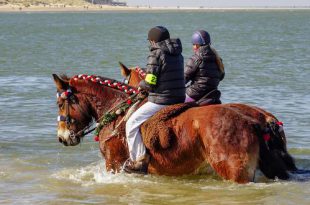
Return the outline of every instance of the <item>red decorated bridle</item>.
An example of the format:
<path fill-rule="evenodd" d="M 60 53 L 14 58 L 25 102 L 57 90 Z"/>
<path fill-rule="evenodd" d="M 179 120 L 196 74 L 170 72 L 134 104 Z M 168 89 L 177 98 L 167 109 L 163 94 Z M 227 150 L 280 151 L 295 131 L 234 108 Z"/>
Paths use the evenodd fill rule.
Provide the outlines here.
<path fill-rule="evenodd" d="M 70 124 L 74 122 L 74 120 L 70 117 L 69 112 L 69 103 L 70 101 L 74 101 L 74 96 L 72 95 L 72 91 L 70 88 L 65 91 L 61 92 L 57 92 L 56 97 L 57 95 L 57 99 L 61 98 L 61 99 L 65 100 L 65 104 L 62 106 L 65 106 L 66 111 L 65 116 L 61 115 L 58 116 L 57 120 L 58 122 L 62 121 L 66 123 L 66 127 L 69 129 L 70 128 Z"/>
<path fill-rule="evenodd" d="M 69 108 L 71 103 L 76 104 L 75 96 L 74 96 L 71 88 L 69 87 L 68 89 L 62 92 L 57 92 L 57 99 L 60 98 L 64 100 L 65 100 L 65 102 L 63 106 L 65 106 L 65 115 L 59 115 L 57 120 L 59 121 L 57 122 L 65 122 L 66 126 L 70 133 L 69 136 L 71 138 L 79 137 L 79 138 L 83 137 L 88 134 L 95 130 L 96 128 L 89 129 L 93 126 L 93 124 L 97 122 L 93 122 L 88 125 L 83 129 L 79 131 L 76 134 L 71 128 L 70 130 L 70 125 L 75 122 L 75 118 L 74 120 L 69 114 L 70 112 Z M 127 86 L 122 83 L 112 80 L 106 79 L 104 80 L 94 75 L 89 75 L 81 74 L 73 77 L 73 80 L 77 81 L 78 80 L 83 80 L 90 81 L 116 89 L 120 90 L 128 94 L 136 94 L 140 92 L 135 88 L 131 88 Z M 84 111 L 83 110 L 80 106 L 81 105 L 77 104 L 78 109 L 83 113 L 87 115 L 87 117 L 92 118 L 88 112 Z"/>

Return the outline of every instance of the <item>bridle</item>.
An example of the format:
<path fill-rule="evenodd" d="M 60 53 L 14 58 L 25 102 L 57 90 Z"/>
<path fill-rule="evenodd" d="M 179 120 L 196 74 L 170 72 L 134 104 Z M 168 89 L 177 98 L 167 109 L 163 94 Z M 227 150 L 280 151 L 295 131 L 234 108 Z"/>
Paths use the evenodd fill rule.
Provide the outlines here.
<path fill-rule="evenodd" d="M 57 119 L 58 122 L 62 121 L 66 123 L 66 127 L 69 129 L 70 129 L 70 125 L 75 121 L 70 117 L 69 112 L 69 104 L 70 100 L 74 101 L 74 97 L 70 88 L 63 92 L 57 92 L 56 97 L 57 95 L 57 99 L 61 98 L 61 99 L 65 100 L 65 104 L 62 106 L 65 106 L 65 116 L 63 115 L 59 115 Z"/>
<path fill-rule="evenodd" d="M 122 101 L 109 110 L 97 120 L 90 123 L 81 130 L 76 133 L 70 128 L 71 124 L 77 121 L 70 116 L 70 104 L 75 103 L 82 114 L 83 113 L 87 118 L 91 119 L 92 117 L 87 111 L 83 110 L 79 104 L 77 103 L 74 95 L 70 87 L 66 90 L 61 92 L 57 92 L 57 99 L 61 98 L 64 102 L 63 107 L 64 105 L 65 113 L 66 114 L 58 116 L 58 122 L 65 122 L 66 127 L 69 131 L 69 135 L 70 139 L 81 138 L 95 130 L 95 132 L 99 131 L 104 127 L 100 122 L 106 120 L 105 117 L 113 112 L 115 113 L 122 107 L 126 104 L 130 105 L 132 104 L 127 102 L 133 102 L 139 92 L 136 88 L 130 88 L 117 82 L 112 82 L 108 79 L 102 80 L 98 77 L 94 76 L 90 76 L 83 74 L 77 75 L 72 78 L 76 80 L 82 79 L 85 80 L 89 80 L 95 83 L 99 83 L 99 84 L 118 89 L 128 94 L 132 94 L 128 98 Z M 135 72 L 139 72 L 139 77 L 142 81 L 144 72 L 141 68 L 136 68 Z M 132 75 L 128 75 L 123 81 L 129 81 L 131 76 Z M 91 127 L 96 123 L 96 127 L 92 128 Z"/>
<path fill-rule="evenodd" d="M 91 123 L 81 130 L 76 133 L 70 128 L 72 123 L 76 122 L 74 121 L 76 120 L 71 117 L 70 116 L 70 112 L 69 108 L 71 103 L 77 104 L 78 109 L 88 116 L 87 117 L 91 118 L 91 116 L 87 113 L 89 112 L 83 112 L 83 111 L 80 105 L 76 103 L 75 97 L 70 87 L 68 89 L 62 92 L 57 92 L 57 99 L 61 98 L 61 99 L 65 100 L 63 107 L 64 105 L 65 107 L 65 115 L 59 115 L 57 119 L 58 122 L 65 122 L 66 126 L 66 128 L 70 131 L 69 136 L 71 139 L 74 138 L 78 137 L 81 138 L 83 137 L 94 130 L 95 129 L 89 130 L 88 129 L 94 124 L 92 123 Z"/>
<path fill-rule="evenodd" d="M 122 83 L 124 84 L 128 84 L 130 82 L 131 74 L 129 74 L 129 75 L 123 78 Z"/>

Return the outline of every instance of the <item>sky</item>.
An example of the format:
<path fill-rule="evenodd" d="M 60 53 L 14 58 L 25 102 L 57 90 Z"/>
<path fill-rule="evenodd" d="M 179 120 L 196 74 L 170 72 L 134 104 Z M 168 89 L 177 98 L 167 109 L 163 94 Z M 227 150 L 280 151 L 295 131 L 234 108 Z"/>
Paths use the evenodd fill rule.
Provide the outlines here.
<path fill-rule="evenodd" d="M 162 7 L 178 7 L 176 6 L 185 7 L 202 7 L 200 6 L 207 7 L 294 7 L 292 6 L 301 7 L 310 7 L 310 0 L 125 0 L 129 6 L 141 6 Z M 118 0 L 121 1 L 123 0 Z"/>

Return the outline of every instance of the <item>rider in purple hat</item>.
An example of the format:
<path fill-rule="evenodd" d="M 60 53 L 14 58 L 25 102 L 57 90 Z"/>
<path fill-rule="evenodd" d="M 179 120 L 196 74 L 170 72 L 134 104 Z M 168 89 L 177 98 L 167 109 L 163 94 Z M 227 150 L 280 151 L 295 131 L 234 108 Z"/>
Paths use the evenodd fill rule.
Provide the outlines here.
<path fill-rule="evenodd" d="M 217 89 L 220 82 L 224 77 L 224 66 L 221 59 L 215 49 L 211 47 L 211 40 L 210 36 L 208 32 L 204 30 L 198 30 L 193 33 L 192 38 L 193 49 L 194 53 L 189 59 L 185 67 L 185 79 L 186 83 L 190 82 L 190 85 L 186 89 L 186 102 L 198 101 L 207 96 L 215 91 L 219 92 L 218 99 L 213 100 L 210 104 L 215 103 L 213 104 L 220 103 L 220 93 Z"/>

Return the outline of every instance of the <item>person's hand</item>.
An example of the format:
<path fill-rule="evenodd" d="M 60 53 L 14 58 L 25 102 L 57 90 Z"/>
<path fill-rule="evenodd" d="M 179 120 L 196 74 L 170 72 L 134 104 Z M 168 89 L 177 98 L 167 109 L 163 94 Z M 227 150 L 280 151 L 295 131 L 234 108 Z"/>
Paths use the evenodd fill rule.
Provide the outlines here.
<path fill-rule="evenodd" d="M 139 86 L 138 89 L 139 92 L 145 94 L 149 93 L 148 92 L 147 90 Z"/>
<path fill-rule="evenodd" d="M 138 87 L 139 94 L 138 95 L 139 98 L 142 99 L 146 98 L 148 95 L 148 91 L 142 88 L 143 87 Z"/>

